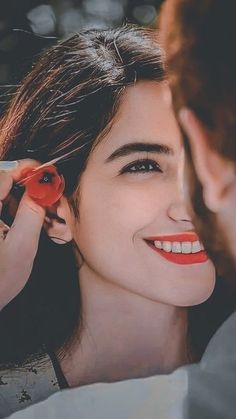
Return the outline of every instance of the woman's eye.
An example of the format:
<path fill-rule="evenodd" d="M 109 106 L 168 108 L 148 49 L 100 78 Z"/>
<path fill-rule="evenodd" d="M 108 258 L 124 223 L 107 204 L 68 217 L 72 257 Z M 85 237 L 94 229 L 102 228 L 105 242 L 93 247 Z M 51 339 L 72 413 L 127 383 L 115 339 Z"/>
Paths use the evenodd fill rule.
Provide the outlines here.
<path fill-rule="evenodd" d="M 159 165 L 155 162 L 156 161 L 144 159 L 146 160 L 139 160 L 131 163 L 123 168 L 122 169 L 120 172 L 120 174 L 127 173 L 138 173 L 157 172 L 162 172 L 162 171 Z"/>

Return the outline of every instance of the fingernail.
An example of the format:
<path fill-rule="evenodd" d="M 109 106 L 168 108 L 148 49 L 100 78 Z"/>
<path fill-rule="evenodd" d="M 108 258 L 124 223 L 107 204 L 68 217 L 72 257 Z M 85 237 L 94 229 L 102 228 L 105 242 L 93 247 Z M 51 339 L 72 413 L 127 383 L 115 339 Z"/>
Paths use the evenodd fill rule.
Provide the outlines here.
<path fill-rule="evenodd" d="M 18 161 L 0 161 L 0 170 L 7 171 L 9 171 L 15 169 L 18 165 L 19 164 Z"/>

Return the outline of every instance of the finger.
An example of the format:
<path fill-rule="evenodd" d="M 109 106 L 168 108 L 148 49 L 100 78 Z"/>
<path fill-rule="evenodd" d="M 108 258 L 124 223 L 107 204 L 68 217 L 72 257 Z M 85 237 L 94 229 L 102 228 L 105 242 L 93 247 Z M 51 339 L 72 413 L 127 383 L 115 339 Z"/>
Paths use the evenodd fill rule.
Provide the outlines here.
<path fill-rule="evenodd" d="M 16 181 L 20 179 L 21 175 L 23 169 L 30 167 L 36 167 L 40 165 L 41 165 L 41 163 L 36 161 L 37 160 L 29 159 L 23 159 L 21 160 L 20 160 L 12 162 L 4 161 L 0 161 L 0 171 L 4 172 L 13 178 L 14 181 Z M 15 163 L 14 164 L 11 169 L 9 168 L 6 169 L 5 167 L 9 165 L 11 166 L 12 163 Z"/>
<path fill-rule="evenodd" d="M 17 181 L 20 179 L 22 171 L 26 168 L 32 167 L 36 167 L 40 165 L 41 165 L 41 163 L 31 159 L 25 159 L 21 160 L 18 160 L 18 164 L 17 167 L 9 172 L 7 173 L 11 175 L 13 180 L 16 181 Z"/>
<path fill-rule="evenodd" d="M 1 239 L 5 239 L 6 235 L 8 232 L 10 228 L 10 227 L 1 220 L 0 221 L 0 237 Z"/>
<path fill-rule="evenodd" d="M 0 171 L 0 200 L 3 200 L 7 196 L 11 189 L 13 184 L 13 179 L 12 177 L 8 172 Z"/>
<path fill-rule="evenodd" d="M 9 231 L 5 240 L 11 248 L 11 252 L 15 259 L 21 259 L 24 257 L 33 258 L 35 255 L 38 247 L 38 243 L 40 234 L 43 224 L 45 215 L 45 209 L 38 205 L 29 197 L 24 193 L 19 205 L 14 221 Z"/>
<path fill-rule="evenodd" d="M 31 167 L 36 167 L 40 165 L 40 163 L 34 160 L 30 159 L 25 159 L 23 160 L 19 160 L 17 166 L 13 169 L 9 171 L 2 171 L 1 168 L 1 164 L 4 162 L 0 162 L 0 200 L 3 200 L 7 196 L 11 189 L 14 181 L 16 181 L 20 179 L 22 171 L 26 168 Z"/>

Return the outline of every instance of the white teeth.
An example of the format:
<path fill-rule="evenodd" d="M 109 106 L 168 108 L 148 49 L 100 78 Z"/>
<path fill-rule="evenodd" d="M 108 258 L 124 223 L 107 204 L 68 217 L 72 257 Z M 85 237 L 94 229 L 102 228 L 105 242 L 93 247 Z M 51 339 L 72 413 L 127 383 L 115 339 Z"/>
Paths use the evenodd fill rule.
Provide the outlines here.
<path fill-rule="evenodd" d="M 192 247 L 191 242 L 182 242 L 182 253 L 187 254 L 191 253 Z"/>
<path fill-rule="evenodd" d="M 196 241 L 192 243 L 192 253 L 196 253 L 201 251 L 202 249 L 202 247 L 199 241 Z"/>
<path fill-rule="evenodd" d="M 157 249 L 161 249 L 169 253 L 171 252 L 176 253 L 181 253 L 186 254 L 197 253 L 204 249 L 203 245 L 198 241 L 192 242 L 182 242 L 158 241 L 154 241 L 154 244 Z"/>
<path fill-rule="evenodd" d="M 179 242 L 173 242 L 172 245 L 172 252 L 177 253 L 181 253 L 181 243 Z"/>
<path fill-rule="evenodd" d="M 155 241 L 154 244 L 156 248 L 161 249 L 162 249 L 162 245 L 161 241 Z"/>
<path fill-rule="evenodd" d="M 163 247 L 163 250 L 167 252 L 171 252 L 172 249 L 171 242 L 166 241 L 162 243 Z"/>

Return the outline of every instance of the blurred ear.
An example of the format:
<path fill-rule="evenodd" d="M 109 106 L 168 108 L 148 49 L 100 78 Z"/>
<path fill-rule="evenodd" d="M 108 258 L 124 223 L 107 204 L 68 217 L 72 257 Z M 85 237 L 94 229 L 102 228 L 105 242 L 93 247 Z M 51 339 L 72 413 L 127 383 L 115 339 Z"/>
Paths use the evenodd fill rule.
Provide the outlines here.
<path fill-rule="evenodd" d="M 46 215 L 44 223 L 44 228 L 51 240 L 58 244 L 64 244 L 71 241 L 73 237 L 72 232 L 72 218 L 70 208 L 67 200 L 63 195 L 58 202 L 47 208 Z"/>
<path fill-rule="evenodd" d="M 203 187 L 203 195 L 205 203 L 208 209 L 214 212 L 218 212 L 225 203 L 225 201 L 236 184 L 235 167 L 234 163 L 226 159 L 213 149 L 210 146 L 212 139 L 212 134 L 197 117 L 194 112 L 189 109 L 182 109 L 179 114 L 180 123 L 187 135 L 191 149 L 193 161 L 197 175 Z"/>

